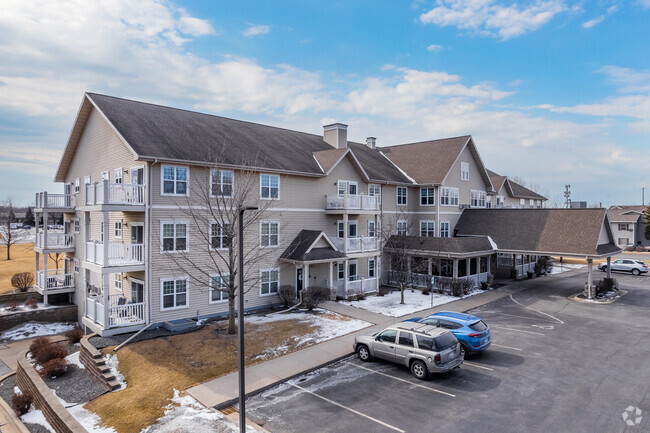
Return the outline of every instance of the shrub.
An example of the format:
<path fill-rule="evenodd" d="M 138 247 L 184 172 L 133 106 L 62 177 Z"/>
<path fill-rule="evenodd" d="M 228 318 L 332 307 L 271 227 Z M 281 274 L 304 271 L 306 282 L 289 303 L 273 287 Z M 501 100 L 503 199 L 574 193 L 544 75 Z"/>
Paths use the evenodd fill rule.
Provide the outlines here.
<path fill-rule="evenodd" d="M 328 300 L 330 295 L 330 291 L 327 287 L 312 286 L 302 291 L 302 302 L 303 306 L 309 310 L 311 310 L 316 307 L 324 300 Z"/>
<path fill-rule="evenodd" d="M 29 351 L 35 360 L 45 348 L 52 344 L 48 337 L 41 336 L 34 339 L 29 347 Z"/>
<path fill-rule="evenodd" d="M 280 300 L 284 303 L 284 307 L 287 308 L 295 300 L 296 296 L 296 290 L 294 286 L 290 285 L 281 285 L 277 293 Z"/>
<path fill-rule="evenodd" d="M 79 342 L 84 335 L 84 333 L 80 328 L 76 327 L 67 331 L 65 334 L 65 336 L 71 344 L 75 344 Z"/>
<path fill-rule="evenodd" d="M 430 295 L 430 289 L 428 288 L 423 288 L 422 290 L 422 294 L 425 295 Z"/>
<path fill-rule="evenodd" d="M 34 278 L 33 274 L 28 272 L 18 273 L 13 275 L 11 281 L 12 287 L 13 287 L 22 292 L 26 292 L 28 288 L 32 287 L 34 282 Z"/>
<path fill-rule="evenodd" d="M 64 375 L 67 371 L 67 361 L 62 358 L 55 358 L 50 360 L 43 364 L 43 368 L 41 371 L 41 375 L 44 377 L 50 377 L 54 376 L 58 377 Z"/>
<path fill-rule="evenodd" d="M 37 307 L 38 301 L 36 298 L 32 297 L 31 297 L 26 300 L 25 299 L 24 305 L 29 308 L 34 309 Z"/>
<path fill-rule="evenodd" d="M 357 294 L 356 299 L 357 301 L 361 301 L 366 299 L 366 294 L 363 292 L 361 292 Z"/>
<path fill-rule="evenodd" d="M 596 296 L 603 296 L 609 292 L 618 290 L 618 281 L 613 278 L 602 278 L 604 279 L 597 280 L 594 284 L 596 292 Z"/>
<path fill-rule="evenodd" d="M 40 365 L 44 366 L 49 361 L 57 358 L 61 359 L 65 358 L 68 354 L 67 348 L 63 344 L 57 343 L 50 343 L 49 345 L 44 347 L 39 351 L 35 354 L 33 353 L 32 355 Z"/>
<path fill-rule="evenodd" d="M 466 279 L 456 280 L 452 281 L 451 286 L 451 292 L 452 296 L 461 297 L 468 294 L 472 287 L 472 282 Z"/>
<path fill-rule="evenodd" d="M 33 399 L 32 395 L 27 392 L 22 393 L 14 393 L 12 396 L 12 406 L 17 415 L 21 416 L 28 412 L 31 406 Z"/>

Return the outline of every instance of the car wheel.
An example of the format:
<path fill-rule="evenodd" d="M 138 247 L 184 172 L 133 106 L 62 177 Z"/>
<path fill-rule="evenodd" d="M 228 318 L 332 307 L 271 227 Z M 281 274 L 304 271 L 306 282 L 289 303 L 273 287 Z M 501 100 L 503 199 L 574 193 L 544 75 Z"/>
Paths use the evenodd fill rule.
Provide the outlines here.
<path fill-rule="evenodd" d="M 372 360 L 372 356 L 367 346 L 365 345 L 360 345 L 357 349 L 357 354 L 360 360 L 364 362 L 367 362 Z"/>
<path fill-rule="evenodd" d="M 464 343 L 460 343 L 460 353 L 463 359 L 465 359 L 469 354 L 469 350 Z"/>
<path fill-rule="evenodd" d="M 640 275 L 640 271 L 637 269 L 633 269 L 632 272 L 632 274 L 636 276 Z"/>
<path fill-rule="evenodd" d="M 608 271 L 607 270 L 607 267 L 605 266 L 604 266 L 600 269 L 604 272 Z"/>
<path fill-rule="evenodd" d="M 411 364 L 411 371 L 412 375 L 418 379 L 423 380 L 427 379 L 428 375 L 428 371 L 426 366 L 425 363 L 419 360 L 414 360 Z"/>

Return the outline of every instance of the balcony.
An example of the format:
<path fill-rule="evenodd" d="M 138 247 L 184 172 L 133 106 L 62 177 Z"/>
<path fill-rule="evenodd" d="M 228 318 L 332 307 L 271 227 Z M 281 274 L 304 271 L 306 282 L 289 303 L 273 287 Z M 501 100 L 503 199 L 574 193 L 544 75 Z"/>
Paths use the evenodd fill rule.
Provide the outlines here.
<path fill-rule="evenodd" d="M 42 294 L 47 291 L 49 293 L 60 293 L 71 292 L 75 290 L 74 281 L 74 275 L 71 273 L 65 273 L 65 269 L 53 269 L 55 270 L 41 271 L 36 272 L 36 289 L 38 293 Z"/>
<path fill-rule="evenodd" d="M 145 185 L 134 184 L 112 183 L 104 180 L 102 183 L 86 184 L 86 191 L 85 204 L 89 206 L 96 205 L 112 205 L 135 206 L 144 206 L 145 202 Z"/>
<path fill-rule="evenodd" d="M 107 256 L 107 260 L 105 259 L 104 248 L 104 244 L 96 241 L 88 241 L 86 245 L 85 261 L 102 266 L 119 266 L 140 265 L 144 264 L 144 244 L 127 244 L 117 243 L 108 245 Z"/>
<path fill-rule="evenodd" d="M 35 209 L 41 211 L 44 209 L 50 209 L 59 211 L 66 210 L 72 210 L 73 208 L 70 194 L 49 194 L 46 192 L 36 193 L 35 205 Z"/>
<path fill-rule="evenodd" d="M 48 231 L 47 234 L 41 231 L 36 234 L 36 247 L 42 249 L 64 250 L 69 251 L 74 250 L 74 238 L 73 234 L 57 232 L 52 232 Z"/>
<path fill-rule="evenodd" d="M 129 302 L 123 295 L 108 295 L 108 305 L 104 305 L 105 300 L 101 295 L 93 296 L 86 297 L 86 318 L 106 329 L 144 324 L 146 321 L 146 302 Z"/>
<path fill-rule="evenodd" d="M 339 195 L 335 194 L 326 196 L 326 211 L 338 211 L 331 213 L 336 213 L 342 211 L 358 211 L 373 212 L 378 210 L 377 201 L 376 196 L 360 195 L 353 195 L 349 194 Z"/>
<path fill-rule="evenodd" d="M 363 294 L 374 293 L 378 291 L 379 283 L 377 277 L 357 277 L 350 281 L 339 281 L 337 284 L 337 297 L 348 299 Z"/>
<path fill-rule="evenodd" d="M 331 239 L 339 251 L 346 253 L 376 252 L 378 248 L 378 241 L 376 237 L 358 237 L 354 238 L 347 238 L 347 245 L 344 238 L 331 238 Z"/>

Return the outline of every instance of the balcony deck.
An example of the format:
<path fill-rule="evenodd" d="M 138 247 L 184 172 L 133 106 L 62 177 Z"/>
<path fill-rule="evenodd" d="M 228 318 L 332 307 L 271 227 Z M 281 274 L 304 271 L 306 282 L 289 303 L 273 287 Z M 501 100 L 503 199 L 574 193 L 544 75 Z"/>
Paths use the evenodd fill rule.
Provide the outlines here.
<path fill-rule="evenodd" d="M 108 295 L 108 304 L 104 306 L 104 300 L 101 295 L 95 296 L 88 296 L 86 299 L 86 311 L 84 319 L 88 324 L 102 335 L 110 335 L 124 331 L 124 328 L 137 327 L 146 323 L 146 302 L 129 302 L 121 295 Z M 106 332 L 111 330 L 114 332 Z"/>
<path fill-rule="evenodd" d="M 35 206 L 34 211 L 39 213 L 45 211 L 68 212 L 72 212 L 74 209 L 70 194 L 49 194 L 46 192 L 41 192 L 35 194 Z"/>
<path fill-rule="evenodd" d="M 55 270 L 41 271 L 36 272 L 36 281 L 35 288 L 38 293 L 42 295 L 46 292 L 49 294 L 70 293 L 75 291 L 74 278 L 74 274 L 70 272 L 66 274 L 64 269 L 53 269 Z"/>
<path fill-rule="evenodd" d="M 331 238 L 338 250 L 347 254 L 352 253 L 377 252 L 378 248 L 378 242 L 376 237 L 358 237 L 354 238 L 347 238 L 347 244 L 344 238 Z"/>
<path fill-rule="evenodd" d="M 85 261 L 94 264 L 105 267 L 121 266 L 144 265 L 144 244 L 133 244 L 111 243 L 108 246 L 108 254 L 107 259 L 104 255 L 104 244 L 96 241 L 88 241 L 86 245 Z"/>
<path fill-rule="evenodd" d="M 36 241 L 35 248 L 40 251 L 51 250 L 58 252 L 73 252 L 75 248 L 74 243 L 74 235 L 67 233 L 48 231 L 47 234 L 43 231 L 39 231 L 36 235 Z"/>
<path fill-rule="evenodd" d="M 132 206 L 137 211 L 144 210 L 145 200 L 145 185 L 137 184 L 111 183 L 104 181 L 100 183 L 88 184 L 85 186 L 86 190 L 85 201 L 86 206 L 94 206 L 109 205 L 127 209 Z"/>
<path fill-rule="evenodd" d="M 378 212 L 378 206 L 376 196 L 343 194 L 341 195 L 334 194 L 326 196 L 326 213 L 330 214 L 351 213 L 374 213 Z"/>

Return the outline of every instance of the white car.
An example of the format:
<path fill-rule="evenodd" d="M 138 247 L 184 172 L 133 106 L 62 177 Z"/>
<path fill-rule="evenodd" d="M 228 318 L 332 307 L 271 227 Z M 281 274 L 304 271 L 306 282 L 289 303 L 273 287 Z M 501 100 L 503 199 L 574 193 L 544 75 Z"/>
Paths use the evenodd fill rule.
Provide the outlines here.
<path fill-rule="evenodd" d="M 634 275 L 639 275 L 642 273 L 648 273 L 648 267 L 643 261 L 628 259 L 619 259 L 611 262 L 611 271 L 615 271 L 630 272 Z M 598 264 L 598 268 L 604 272 L 608 271 L 607 270 L 607 262 Z"/>

